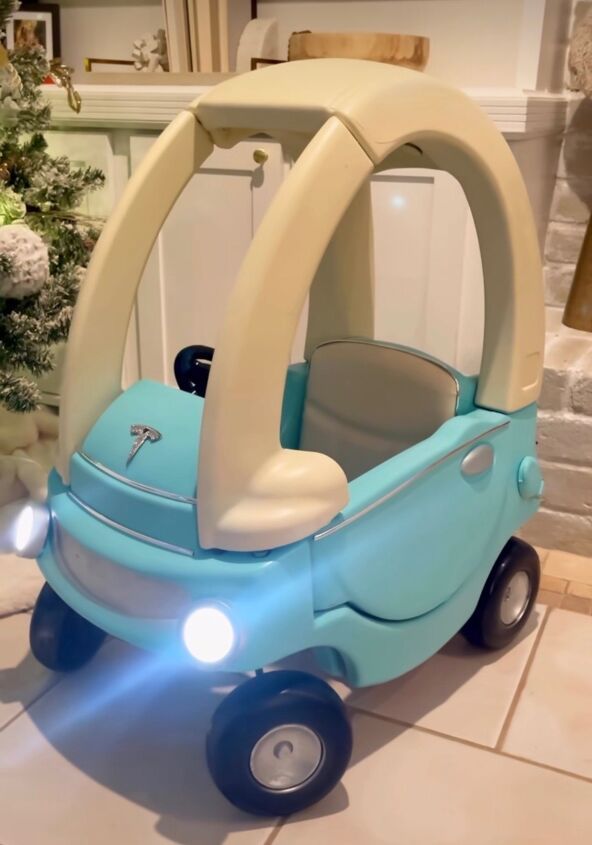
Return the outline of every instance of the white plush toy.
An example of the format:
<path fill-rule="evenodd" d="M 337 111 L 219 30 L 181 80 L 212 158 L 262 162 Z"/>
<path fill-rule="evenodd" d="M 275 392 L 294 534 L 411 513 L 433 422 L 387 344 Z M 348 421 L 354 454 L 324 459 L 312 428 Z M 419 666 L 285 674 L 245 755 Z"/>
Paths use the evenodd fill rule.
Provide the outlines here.
<path fill-rule="evenodd" d="M 16 414 L 0 408 L 0 507 L 19 500 L 33 499 L 42 502 L 47 496 L 47 479 L 49 470 L 54 463 L 58 429 L 58 416 L 45 408 L 29 414 Z M 25 560 L 14 555 L 0 555 L 0 617 L 30 609 L 33 605 L 44 581 L 34 560 Z"/>
<path fill-rule="evenodd" d="M 43 409 L 30 414 L 15 414 L 0 408 L 0 507 L 19 500 L 33 499 L 41 502 L 47 497 L 47 476 L 50 468 L 54 463 L 58 429 L 58 418 L 53 412 Z M 34 605 L 43 583 L 43 577 L 34 560 L 25 560 L 12 554 L 0 556 L 0 617 L 30 609 Z"/>
<path fill-rule="evenodd" d="M 29 497 L 39 501 L 45 500 L 47 490 L 47 475 L 54 461 L 58 426 L 58 417 L 50 411 L 42 409 L 29 414 L 16 414 L 0 408 L 0 506 L 17 499 Z"/>
<path fill-rule="evenodd" d="M 23 223 L 12 223 L 14 224 L 0 226 L 0 255 L 9 260 L 11 269 L 4 270 L 0 269 L 0 297 L 16 299 L 22 299 L 39 291 L 48 280 L 49 272 L 49 263 L 48 248 L 40 236 Z"/>

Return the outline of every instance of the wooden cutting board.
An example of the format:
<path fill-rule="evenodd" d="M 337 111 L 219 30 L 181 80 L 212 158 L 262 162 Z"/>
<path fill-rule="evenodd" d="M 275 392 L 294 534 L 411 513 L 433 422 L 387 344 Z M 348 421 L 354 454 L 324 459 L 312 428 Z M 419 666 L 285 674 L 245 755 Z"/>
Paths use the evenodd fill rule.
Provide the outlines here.
<path fill-rule="evenodd" d="M 336 33 L 304 31 L 292 34 L 289 41 L 288 60 L 295 60 L 317 58 L 353 58 L 371 60 L 393 64 L 417 70 L 425 69 L 429 55 L 430 39 L 422 36 L 397 34 L 378 32 L 356 32 Z"/>

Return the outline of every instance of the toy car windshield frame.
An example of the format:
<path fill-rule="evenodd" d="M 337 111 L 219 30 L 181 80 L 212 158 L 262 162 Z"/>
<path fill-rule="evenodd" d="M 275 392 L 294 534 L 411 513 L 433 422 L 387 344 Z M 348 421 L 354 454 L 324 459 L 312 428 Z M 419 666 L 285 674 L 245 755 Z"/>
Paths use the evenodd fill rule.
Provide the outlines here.
<path fill-rule="evenodd" d="M 535 402 L 540 392 L 544 341 L 544 316 L 539 249 L 531 208 L 519 168 L 503 138 L 475 103 L 458 91 L 423 74 L 377 63 L 345 60 L 315 60 L 281 64 L 225 81 L 180 114 L 159 138 L 132 179 L 98 242 L 76 308 L 69 340 L 62 391 L 58 470 L 67 483 L 71 458 L 99 416 L 121 391 L 121 373 L 127 330 L 137 289 L 153 244 L 176 199 L 216 146 L 229 147 L 261 131 L 281 141 L 297 160 L 267 212 L 245 257 L 222 326 L 204 410 L 198 476 L 198 522 L 201 547 L 246 551 L 272 548 L 305 538 L 328 523 L 348 503 L 348 485 L 343 471 L 330 457 L 318 453 L 283 449 L 279 441 L 281 403 L 292 341 L 308 291 L 311 295 L 306 355 L 319 343 L 336 337 L 373 336 L 373 309 L 369 177 L 378 170 L 404 166 L 444 169 L 456 177 L 466 194 L 478 232 L 485 286 L 485 335 L 476 404 L 508 414 Z"/>

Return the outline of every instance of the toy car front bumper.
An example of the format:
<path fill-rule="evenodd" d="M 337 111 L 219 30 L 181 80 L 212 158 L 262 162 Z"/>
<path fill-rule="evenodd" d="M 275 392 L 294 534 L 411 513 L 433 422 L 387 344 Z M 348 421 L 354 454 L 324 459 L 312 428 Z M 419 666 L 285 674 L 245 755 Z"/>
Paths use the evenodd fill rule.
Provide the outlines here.
<path fill-rule="evenodd" d="M 215 556 L 202 552 L 189 558 L 142 542 L 101 523 L 80 508 L 65 491 L 51 497 L 52 522 L 50 536 L 37 562 L 51 586 L 74 610 L 110 634 L 145 649 L 164 651 L 177 659 L 191 660 L 182 641 L 183 623 L 191 609 L 208 602 L 224 604 L 235 626 L 237 647 L 216 669 L 231 672 L 243 672 L 271 664 L 309 648 L 315 648 L 324 668 L 333 674 L 343 676 L 353 687 L 379 683 L 408 671 L 434 653 L 458 630 L 474 609 L 490 567 L 486 561 L 449 600 L 423 616 L 400 622 L 372 618 L 345 604 L 329 610 L 314 613 L 312 568 L 309 543 L 304 541 L 257 560 L 253 555 L 220 552 Z M 76 544 L 91 554 L 93 582 L 86 581 L 84 571 L 76 566 Z M 151 616 L 146 615 L 146 595 L 152 603 L 155 595 L 163 598 Z M 60 535 L 72 541 L 66 561 L 64 546 L 60 547 Z M 146 584 L 159 589 L 138 598 Z M 183 596 L 176 610 L 169 610 L 176 597 Z"/>
<path fill-rule="evenodd" d="M 110 634 L 143 648 L 168 651 L 175 656 L 187 655 L 182 638 L 183 623 L 194 608 L 207 602 L 220 603 L 227 607 L 236 631 L 236 648 L 218 668 L 230 671 L 245 671 L 273 662 L 314 644 L 314 619 L 309 544 L 302 543 L 263 557 L 246 554 L 196 552 L 195 556 L 182 555 L 147 543 L 126 534 L 92 516 L 66 490 L 50 497 L 51 525 L 48 540 L 37 562 L 50 585 L 75 611 Z"/>

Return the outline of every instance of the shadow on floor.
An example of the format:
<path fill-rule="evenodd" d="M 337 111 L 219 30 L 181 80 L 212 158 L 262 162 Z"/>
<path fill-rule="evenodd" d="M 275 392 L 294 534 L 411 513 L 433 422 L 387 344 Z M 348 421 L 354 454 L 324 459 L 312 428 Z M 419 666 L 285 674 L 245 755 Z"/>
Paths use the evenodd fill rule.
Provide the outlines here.
<path fill-rule="evenodd" d="M 241 676 L 203 674 L 188 666 L 171 665 L 158 656 L 142 653 L 124 644 L 110 640 L 91 664 L 75 675 L 65 677 L 30 708 L 29 717 L 39 732 L 28 731 L 26 740 L 2 765 L 34 769 L 42 751 L 39 735 L 85 775 L 119 795 L 159 816 L 156 827 L 162 836 L 178 845 L 222 845 L 231 832 L 268 828 L 272 820 L 248 817 L 228 804 L 211 783 L 205 760 L 205 739 L 212 713 L 229 689 L 241 680 Z M 445 646 L 450 668 L 432 688 L 431 694 L 413 703 L 413 722 L 439 705 L 484 666 L 499 659 L 499 653 L 478 652 L 458 637 Z M 307 817 L 342 812 L 349 804 L 346 789 L 341 785 L 315 810 L 308 811 Z M 359 736 L 355 745 L 352 766 L 377 750 Z M 415 671 L 375 690 L 376 702 L 392 693 L 392 685 L 407 686 Z M 311 655 L 301 655 L 287 662 L 290 667 L 314 670 Z M 385 722 L 385 733 L 388 743 L 409 728 L 403 725 Z M 0 701 L 11 685 L 0 671 Z M 24 673 L 32 659 L 29 655 L 20 666 L 4 672 Z M 521 636 L 526 637 L 536 625 L 536 612 Z M 345 696 L 355 704 L 356 691 Z"/>

